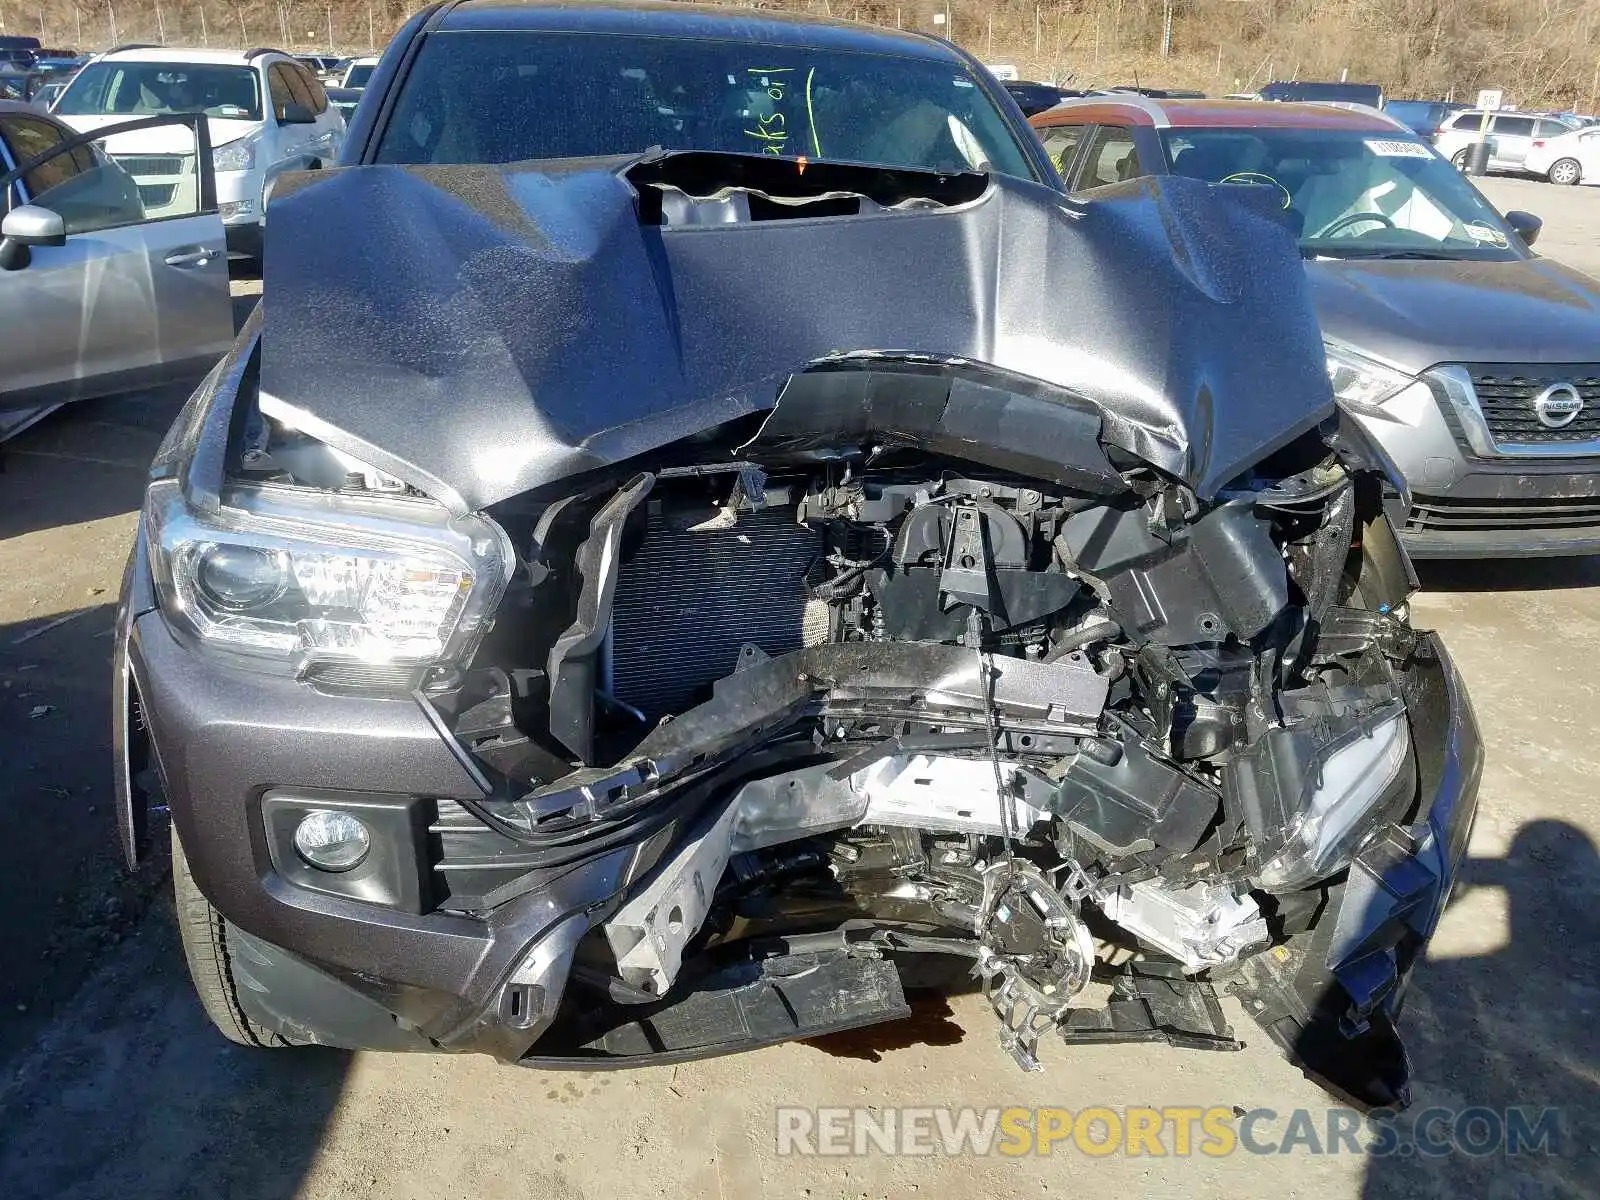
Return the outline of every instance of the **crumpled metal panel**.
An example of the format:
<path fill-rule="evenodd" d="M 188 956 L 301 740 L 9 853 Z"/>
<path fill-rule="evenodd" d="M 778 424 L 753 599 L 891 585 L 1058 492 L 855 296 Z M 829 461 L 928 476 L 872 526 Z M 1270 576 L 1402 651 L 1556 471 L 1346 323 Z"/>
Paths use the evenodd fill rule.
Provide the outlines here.
<path fill-rule="evenodd" d="M 376 447 L 387 467 L 407 463 L 453 507 L 478 508 L 587 469 L 620 461 L 742 415 L 771 409 L 786 379 L 813 362 L 852 352 L 896 353 L 971 361 L 1086 397 L 1101 409 L 1101 437 L 1190 482 L 1203 496 L 1333 411 L 1319 335 L 1294 240 L 1247 193 L 1177 178 L 1135 180 L 1080 203 L 1041 185 L 995 177 L 977 201 L 945 208 L 714 226 L 659 227 L 638 222 L 634 190 L 614 159 L 584 163 L 441 167 L 358 166 L 294 177 L 274 191 L 266 256 L 261 392 L 310 417 L 307 428 L 358 457 Z"/>

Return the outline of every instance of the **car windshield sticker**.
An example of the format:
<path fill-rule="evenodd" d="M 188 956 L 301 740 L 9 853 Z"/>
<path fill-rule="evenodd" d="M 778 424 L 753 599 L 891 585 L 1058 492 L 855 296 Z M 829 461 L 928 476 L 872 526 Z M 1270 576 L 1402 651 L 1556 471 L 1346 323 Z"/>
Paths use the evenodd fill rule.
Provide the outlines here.
<path fill-rule="evenodd" d="M 1365 144 L 1372 153 L 1378 157 L 1427 159 L 1433 157 L 1427 147 L 1415 142 L 1401 140 L 1379 139 L 1366 139 Z"/>
<path fill-rule="evenodd" d="M 1486 223 L 1473 222 L 1465 225 L 1465 229 L 1469 236 L 1475 241 L 1494 245 L 1502 248 L 1508 245 L 1507 239 L 1501 231 Z"/>

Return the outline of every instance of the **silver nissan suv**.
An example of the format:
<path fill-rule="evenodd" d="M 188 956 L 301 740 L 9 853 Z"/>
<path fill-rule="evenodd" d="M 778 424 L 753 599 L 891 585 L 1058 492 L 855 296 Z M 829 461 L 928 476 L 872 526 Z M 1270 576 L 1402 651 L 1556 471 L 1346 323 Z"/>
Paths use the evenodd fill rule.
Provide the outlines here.
<path fill-rule="evenodd" d="M 1378 111 L 1319 105 L 1117 97 L 1069 101 L 1031 119 L 1071 191 L 1082 192 L 1147 175 L 1183 175 L 1215 184 L 1256 184 L 1298 238 L 1337 398 L 1399 467 L 1409 495 L 1390 497 L 1389 514 L 1414 558 L 1466 558 L 1586 554 L 1600 551 L 1600 282 L 1529 251 L 1542 224 L 1528 212 L 1500 213 L 1421 137 Z"/>

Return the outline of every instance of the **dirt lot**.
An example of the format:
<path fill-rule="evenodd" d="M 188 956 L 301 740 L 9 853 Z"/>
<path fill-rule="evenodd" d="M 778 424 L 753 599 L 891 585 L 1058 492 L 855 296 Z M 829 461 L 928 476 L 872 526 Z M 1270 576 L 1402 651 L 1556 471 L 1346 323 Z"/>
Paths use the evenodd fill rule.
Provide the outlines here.
<path fill-rule="evenodd" d="M 1281 1060 L 1231 1000 L 1226 1011 L 1248 1048 L 1234 1055 L 1147 1048 L 1046 1049 L 1046 1072 L 1022 1076 L 996 1047 L 991 1019 L 973 996 L 933 1005 L 903 1024 L 708 1063 L 624 1074 L 553 1074 L 497 1066 L 487 1060 L 323 1052 L 247 1052 L 226 1044 L 205 1024 L 186 980 L 158 868 L 131 879 L 117 866 L 109 791 L 108 672 L 110 613 L 141 490 L 141 469 L 181 396 L 92 404 L 49 420 L 10 447 L 0 485 L 0 903 L 9 920 L 0 943 L 0 1197 L 602 1197 L 621 1193 L 806 1197 L 1024 1195 L 1349 1197 L 1594 1195 L 1600 1087 L 1600 751 L 1593 732 L 1600 674 L 1600 563 L 1470 564 L 1427 570 L 1416 619 L 1445 631 L 1485 724 L 1490 751 L 1465 885 L 1446 917 L 1410 1000 L 1404 1027 L 1415 1060 L 1418 1105 L 1559 1106 L 1565 1113 L 1560 1157 L 1416 1159 L 1294 1155 L 1085 1158 L 1069 1149 L 1027 1158 L 785 1158 L 774 1153 L 778 1105 L 1212 1106 L 1276 1110 L 1267 1138 L 1282 1137 L 1291 1110 L 1309 1108 L 1320 1128 L 1331 1100 Z M 1540 248 L 1600 272 L 1600 192 L 1492 179 L 1484 188 L 1503 207 L 1533 208 L 1549 221 Z"/>

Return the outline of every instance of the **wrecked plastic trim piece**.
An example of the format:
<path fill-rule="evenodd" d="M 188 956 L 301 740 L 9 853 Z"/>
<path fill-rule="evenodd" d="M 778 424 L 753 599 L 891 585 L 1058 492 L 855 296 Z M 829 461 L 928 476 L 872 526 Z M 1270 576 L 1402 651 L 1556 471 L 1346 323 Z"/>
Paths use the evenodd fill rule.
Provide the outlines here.
<path fill-rule="evenodd" d="M 1099 444 L 1101 417 L 1094 405 L 1081 397 L 961 360 L 934 362 L 919 356 L 880 352 L 827 359 L 792 377 L 756 438 L 740 452 L 749 455 L 835 448 L 852 444 L 862 447 L 913 447 L 971 461 L 1097 495 L 1115 495 L 1128 489 Z"/>
<path fill-rule="evenodd" d="M 1176 965 L 1149 961 L 1129 963 L 1114 981 L 1112 994 L 1104 1009 L 1070 1009 L 1060 1028 L 1060 1035 L 1069 1045 L 1163 1042 L 1175 1048 L 1235 1052 L 1244 1048 L 1223 1016 L 1215 990 L 1209 982 L 1189 979 L 1177 973 Z"/>
<path fill-rule="evenodd" d="M 619 766 L 583 769 L 526 795 L 520 804 L 535 819 L 573 813 L 576 817 L 550 823 L 550 829 L 561 831 L 635 807 L 662 791 L 715 768 L 720 760 L 787 725 L 813 702 L 823 710 L 861 708 L 886 709 L 949 724 L 983 724 L 987 696 L 975 654 L 963 647 L 923 643 L 855 643 L 824 644 L 757 663 L 717 681 L 712 699 L 655 728 Z M 1000 659 L 991 698 L 1000 720 L 1091 733 L 1108 695 L 1109 681 L 1082 662 L 1069 658 L 1056 663 Z"/>
<path fill-rule="evenodd" d="M 1404 685 L 1416 745 L 1440 750 L 1416 755 L 1425 805 L 1419 821 L 1408 830 L 1392 825 L 1376 830 L 1358 852 L 1346 879 L 1329 890 L 1331 910 L 1309 931 L 1241 963 L 1230 989 L 1293 1062 L 1328 1090 L 1362 1107 L 1404 1107 L 1409 1101 L 1410 1061 L 1396 1031 L 1405 986 L 1453 888 L 1476 812 L 1483 753 L 1478 727 L 1458 675 L 1435 634 L 1422 634 Z"/>
<path fill-rule="evenodd" d="M 594 754 L 593 714 L 596 691 L 602 682 L 597 673 L 596 656 L 611 626 L 613 600 L 620 568 L 622 534 L 629 515 L 649 496 L 656 478 L 648 472 L 635 476 L 603 505 L 590 524 L 590 534 L 578 550 L 574 569 L 584 579 L 573 624 L 552 644 L 547 659 L 551 735 L 584 762 L 592 762 Z"/>
<path fill-rule="evenodd" d="M 589 1070 L 687 1062 L 909 1017 L 911 1013 L 893 962 L 853 950 L 798 950 L 737 960 L 695 980 L 692 985 L 647 1011 L 623 1010 L 631 1019 L 616 1021 L 617 1010 L 609 1008 L 576 1015 L 546 1040 L 576 1045 L 575 1053 L 559 1056 L 528 1055 L 520 1064 L 543 1069 L 564 1068 Z"/>

